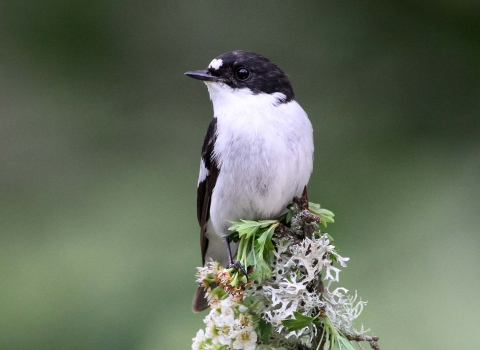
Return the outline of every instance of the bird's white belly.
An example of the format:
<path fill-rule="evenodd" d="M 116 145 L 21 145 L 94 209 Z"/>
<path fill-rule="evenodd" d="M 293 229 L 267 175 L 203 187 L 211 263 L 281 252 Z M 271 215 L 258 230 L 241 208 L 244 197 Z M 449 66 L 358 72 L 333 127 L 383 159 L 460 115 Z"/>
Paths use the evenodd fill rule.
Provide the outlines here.
<path fill-rule="evenodd" d="M 212 225 L 218 236 L 226 233 L 231 221 L 237 221 L 241 219 L 257 220 L 262 219 L 271 219 L 277 217 L 292 200 L 296 196 L 300 196 L 308 181 L 311 171 L 311 155 L 308 150 L 288 149 L 288 140 L 270 140 L 259 136 L 255 138 L 239 139 L 231 141 L 231 148 L 223 154 L 220 173 L 212 195 L 211 212 Z"/>

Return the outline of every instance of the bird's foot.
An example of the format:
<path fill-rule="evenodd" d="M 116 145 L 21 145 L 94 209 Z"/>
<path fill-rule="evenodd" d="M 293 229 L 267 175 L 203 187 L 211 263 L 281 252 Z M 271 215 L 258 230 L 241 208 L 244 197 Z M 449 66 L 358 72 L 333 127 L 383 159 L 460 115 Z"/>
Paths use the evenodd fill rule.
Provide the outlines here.
<path fill-rule="evenodd" d="M 244 274 L 248 282 L 248 275 L 246 270 L 242 264 L 241 265 L 240 261 L 236 261 L 234 262 L 232 261 L 229 265 L 228 267 L 231 268 L 235 268 L 240 270 Z"/>

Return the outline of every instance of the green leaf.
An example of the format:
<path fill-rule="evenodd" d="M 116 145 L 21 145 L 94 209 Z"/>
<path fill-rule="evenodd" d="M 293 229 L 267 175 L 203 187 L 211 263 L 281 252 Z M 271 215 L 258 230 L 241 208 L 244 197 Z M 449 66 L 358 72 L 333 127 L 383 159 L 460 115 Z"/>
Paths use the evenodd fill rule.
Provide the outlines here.
<path fill-rule="evenodd" d="M 279 220 L 260 220 L 257 222 L 261 224 L 261 228 L 265 228 L 276 223 L 277 223 L 277 225 L 274 227 L 278 226 L 278 221 Z"/>
<path fill-rule="evenodd" d="M 346 338 L 340 335 L 338 337 L 338 341 L 339 349 L 344 350 L 356 350 L 350 341 Z"/>
<path fill-rule="evenodd" d="M 270 266 L 273 256 L 271 252 L 274 248 L 272 239 L 275 229 L 279 224 L 279 220 L 261 220 L 257 221 L 247 220 L 242 220 L 238 222 L 231 222 L 232 226 L 228 229 L 232 232 L 227 236 L 235 242 L 239 242 L 239 246 L 237 252 L 237 258 L 245 268 L 253 266 L 253 273 L 250 279 L 260 281 L 271 276 L 271 270 Z"/>
<path fill-rule="evenodd" d="M 219 299 L 224 299 L 229 294 L 220 286 L 218 286 L 212 289 L 212 290 L 208 292 L 210 295 L 215 296 L 215 295 L 219 297 Z"/>
<path fill-rule="evenodd" d="M 249 266 L 254 266 L 254 270 L 257 263 L 255 254 L 254 249 L 249 249 L 246 257 L 245 262 L 243 262 L 240 260 L 245 266 L 243 267 L 247 268 Z"/>
<path fill-rule="evenodd" d="M 326 228 L 328 223 L 334 223 L 334 221 L 333 217 L 335 216 L 334 213 L 326 209 L 321 208 L 320 204 L 309 202 L 309 211 L 318 216 L 322 219 L 321 224 Z"/>
<path fill-rule="evenodd" d="M 271 240 L 275 229 L 279 224 L 279 222 L 275 220 L 270 220 L 266 229 L 265 228 L 259 231 L 259 237 L 255 240 L 254 244 L 255 260 L 254 271 L 254 275 L 253 279 L 259 281 L 260 281 L 271 276 L 271 270 L 270 266 L 272 258 L 271 251 L 275 248 Z"/>
<path fill-rule="evenodd" d="M 293 211 L 289 208 L 287 213 L 286 216 L 285 220 L 288 225 L 290 223 L 293 216 Z"/>
<path fill-rule="evenodd" d="M 292 331 L 299 330 L 310 325 L 318 316 L 312 317 L 304 315 L 298 312 L 293 312 L 294 316 L 294 318 L 293 318 L 282 320 L 282 324 L 286 327 L 288 331 Z"/>
<path fill-rule="evenodd" d="M 263 343 L 268 344 L 270 339 L 270 337 L 272 330 L 272 324 L 260 318 L 259 322 L 258 323 L 258 332 L 263 342 Z"/>
<path fill-rule="evenodd" d="M 274 248 L 272 241 L 271 242 L 274 232 L 275 228 L 280 224 L 278 222 L 274 221 L 274 223 L 266 230 L 265 230 L 257 240 L 255 245 L 257 249 L 259 255 L 263 255 L 264 249 L 266 248 L 269 250 L 273 250 Z"/>
<path fill-rule="evenodd" d="M 245 237 L 245 238 L 249 238 L 255 234 L 262 226 L 262 223 L 256 221 L 246 220 L 241 220 L 241 222 L 232 222 L 232 226 L 228 229 L 231 231 L 235 231 L 239 233 L 240 238 Z"/>

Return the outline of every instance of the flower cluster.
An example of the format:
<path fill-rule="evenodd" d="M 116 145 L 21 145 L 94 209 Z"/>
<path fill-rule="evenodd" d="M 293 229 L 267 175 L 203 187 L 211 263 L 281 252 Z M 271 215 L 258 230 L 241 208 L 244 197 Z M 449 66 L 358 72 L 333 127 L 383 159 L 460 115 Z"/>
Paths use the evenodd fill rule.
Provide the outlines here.
<path fill-rule="evenodd" d="M 252 350 L 256 348 L 257 338 L 257 334 L 254 330 L 254 324 L 251 315 L 247 314 L 248 308 L 242 304 L 243 294 L 243 287 L 231 287 L 232 280 L 228 270 L 220 266 L 215 262 L 209 262 L 204 268 L 198 268 L 197 278 L 199 282 L 204 284 L 208 291 L 208 299 L 211 310 L 204 320 L 206 326 L 205 331 L 199 330 L 196 336 L 193 340 L 192 350 L 218 350 L 237 349 Z M 211 289 L 212 281 L 219 285 Z"/>
<path fill-rule="evenodd" d="M 280 221 L 244 221 L 233 226 L 239 233 L 240 247 L 248 238 L 251 248 L 259 252 L 257 260 L 264 257 L 258 265 L 248 266 L 250 271 L 258 266 L 262 266 L 264 279 L 255 278 L 246 283 L 246 278 L 239 278 L 241 272 L 221 267 L 217 262 L 210 261 L 203 268 L 198 268 L 197 281 L 203 284 L 207 292 L 208 302 L 211 310 L 204 320 L 206 325 L 205 330 L 200 330 L 193 340 L 192 350 L 235 349 L 254 350 L 297 349 L 299 345 L 307 349 L 316 349 L 323 343 L 323 349 L 339 348 L 334 344 L 342 344 L 341 349 L 354 349 L 345 335 L 361 336 L 364 332 L 363 327 L 357 332 L 352 323 L 361 313 L 366 302 L 357 299 L 357 294 L 350 296 L 347 289 L 341 287 L 333 288 L 332 284 L 339 281 L 340 267 L 346 267 L 346 263 L 349 259 L 338 254 L 331 238 L 328 234 L 321 232 L 319 215 L 333 223 L 333 214 L 315 204 L 315 211 L 310 211 L 316 215 L 318 220 L 306 222 L 302 219 L 313 215 L 309 212 L 303 211 L 296 206 L 290 209 L 290 216 L 285 222 L 293 234 L 273 234 L 273 230 L 280 225 Z M 237 258 L 242 261 L 248 261 L 240 249 Z M 311 234 L 307 238 L 305 233 L 307 228 Z"/>

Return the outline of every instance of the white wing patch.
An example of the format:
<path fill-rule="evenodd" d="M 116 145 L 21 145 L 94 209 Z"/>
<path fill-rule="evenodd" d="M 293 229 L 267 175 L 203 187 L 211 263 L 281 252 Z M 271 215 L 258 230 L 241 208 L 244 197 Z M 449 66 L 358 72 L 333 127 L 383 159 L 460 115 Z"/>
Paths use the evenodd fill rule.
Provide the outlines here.
<path fill-rule="evenodd" d="M 206 168 L 205 163 L 202 157 L 201 160 L 200 165 L 200 169 L 199 176 L 197 186 L 203 181 L 204 181 L 209 174 L 209 170 Z"/>
<path fill-rule="evenodd" d="M 221 59 L 213 59 L 209 65 L 208 68 L 212 68 L 216 70 L 218 70 L 222 65 L 223 64 L 223 60 Z"/>

